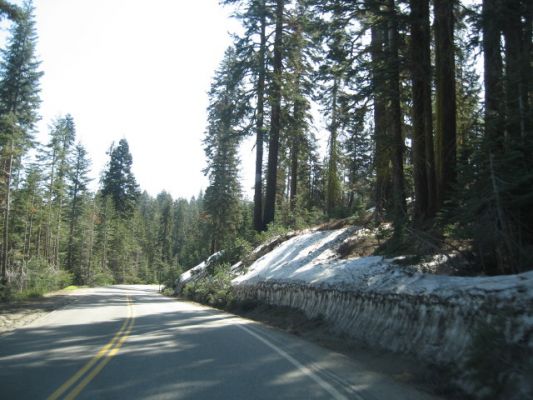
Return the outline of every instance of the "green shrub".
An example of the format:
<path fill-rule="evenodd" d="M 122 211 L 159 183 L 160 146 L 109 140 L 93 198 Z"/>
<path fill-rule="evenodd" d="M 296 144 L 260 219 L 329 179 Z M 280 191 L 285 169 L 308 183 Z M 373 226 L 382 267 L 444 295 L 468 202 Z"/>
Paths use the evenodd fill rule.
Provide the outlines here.
<path fill-rule="evenodd" d="M 73 281 L 73 275 L 69 272 L 51 265 L 43 258 L 34 258 L 26 262 L 18 263 L 8 268 L 8 272 L 9 284 L 0 289 L 0 297 L 5 301 L 13 298 L 18 299 L 30 298 L 42 296 L 45 293 L 61 289 L 70 285 Z"/>
<path fill-rule="evenodd" d="M 187 284 L 183 290 L 183 295 L 189 299 L 204 304 L 219 308 L 224 308 L 233 302 L 234 296 L 231 284 L 230 264 L 221 264 L 216 266 L 212 275 L 207 275 L 207 276 Z"/>
<path fill-rule="evenodd" d="M 103 271 L 100 271 L 92 276 L 90 283 L 91 286 L 104 286 L 111 285 L 114 283 L 114 279 L 111 273 Z"/>
<path fill-rule="evenodd" d="M 207 265 L 207 270 L 210 275 L 216 275 L 216 270 L 222 266 L 222 269 L 227 269 L 229 273 L 229 267 L 249 255 L 253 250 L 252 244 L 249 242 L 241 238 L 236 238 L 228 248 L 224 249 L 220 256 L 215 259 Z"/>

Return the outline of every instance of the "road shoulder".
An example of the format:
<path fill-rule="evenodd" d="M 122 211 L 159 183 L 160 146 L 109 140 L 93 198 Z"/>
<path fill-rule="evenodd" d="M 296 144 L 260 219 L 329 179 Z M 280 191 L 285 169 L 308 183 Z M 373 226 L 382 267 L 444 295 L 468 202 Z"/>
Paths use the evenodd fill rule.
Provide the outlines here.
<path fill-rule="evenodd" d="M 48 293 L 41 297 L 9 302 L 0 302 L 0 336 L 19 328 L 23 327 L 44 316 L 55 310 L 64 307 L 76 300 L 76 296 L 73 295 L 78 291 L 66 290 L 62 290 Z"/>

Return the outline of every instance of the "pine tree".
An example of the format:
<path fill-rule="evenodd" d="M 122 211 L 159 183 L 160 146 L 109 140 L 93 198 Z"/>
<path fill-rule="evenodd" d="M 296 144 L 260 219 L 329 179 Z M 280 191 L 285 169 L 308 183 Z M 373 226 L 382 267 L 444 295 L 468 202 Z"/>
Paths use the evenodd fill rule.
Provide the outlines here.
<path fill-rule="evenodd" d="M 387 128 L 386 109 L 386 99 L 385 94 L 386 90 L 385 43 L 387 30 L 384 21 L 375 9 L 375 5 L 371 2 L 367 0 L 367 6 L 369 17 L 371 36 L 371 41 L 369 50 L 371 58 L 371 79 L 373 106 L 375 154 L 374 159 L 376 175 L 375 190 L 375 215 L 377 220 L 383 219 L 386 210 L 389 206 L 391 198 L 392 186 L 391 168 L 390 166 L 391 154 L 389 132 Z"/>
<path fill-rule="evenodd" d="M 255 123 L 254 128 L 256 138 L 255 145 L 256 154 L 255 167 L 254 198 L 254 211 L 253 226 L 256 231 L 261 231 L 265 229 L 263 222 L 263 184 L 264 144 L 268 132 L 265 123 L 265 118 L 268 114 L 267 92 L 268 80 L 268 66 L 270 62 L 269 51 L 270 45 L 267 32 L 272 20 L 270 0 L 222 0 L 223 4 L 237 5 L 234 16 L 240 21 L 243 27 L 243 35 L 235 37 L 234 45 L 236 50 L 238 60 L 235 67 L 241 70 L 242 78 L 247 87 L 246 94 L 241 100 L 249 102 L 254 111 L 248 118 Z"/>
<path fill-rule="evenodd" d="M 339 5 L 335 2 L 332 6 L 333 10 L 330 24 L 324 31 L 324 37 L 322 46 L 326 49 L 325 60 L 321 64 L 318 75 L 323 84 L 319 98 L 326 116 L 329 120 L 328 129 L 330 134 L 328 142 L 327 170 L 325 194 L 326 198 L 325 210 L 327 215 L 331 217 L 336 210 L 341 206 L 342 196 L 342 191 L 340 175 L 341 153 L 340 155 L 339 137 L 341 133 L 341 120 L 346 119 L 343 114 L 346 109 L 341 107 L 341 98 L 346 95 L 343 89 L 349 69 L 349 39 L 344 22 L 341 17 Z"/>
<path fill-rule="evenodd" d="M 160 211 L 159 216 L 159 221 L 158 225 L 159 227 L 157 235 L 158 249 L 160 253 L 161 262 L 167 265 L 171 264 L 173 260 L 172 251 L 172 243 L 173 239 L 172 235 L 173 217 L 173 201 L 171 195 L 165 192 L 161 192 L 157 197 L 157 202 Z"/>
<path fill-rule="evenodd" d="M 4 16 L 14 21 L 16 21 L 20 18 L 21 10 L 16 6 L 4 0 L 0 0 L 0 18 L 1 20 Z"/>
<path fill-rule="evenodd" d="M 311 129 L 313 119 L 310 112 L 311 106 L 311 99 L 315 96 L 316 86 L 314 62 L 316 57 L 317 47 L 312 21 L 313 11 L 305 1 L 298 0 L 287 13 L 287 26 L 285 35 L 286 63 L 283 78 L 284 86 L 283 90 L 284 104 L 282 111 L 285 129 L 285 134 L 282 140 L 284 149 L 288 183 L 286 190 L 288 202 L 288 207 L 295 218 L 300 210 L 309 200 L 306 185 L 309 180 L 309 169 L 307 163 L 310 156 L 309 152 L 313 151 L 313 137 Z"/>
<path fill-rule="evenodd" d="M 121 139 L 115 148 L 113 145 L 109 153 L 110 157 L 108 168 L 103 175 L 101 192 L 103 196 L 111 198 L 115 210 L 121 217 L 128 218 L 132 216 L 139 194 L 138 186 L 131 170 L 133 160 L 130 152 L 128 143 L 126 139 Z"/>
<path fill-rule="evenodd" d="M 39 224 L 39 220 L 43 218 L 43 199 L 42 174 L 41 168 L 35 165 L 30 165 L 26 170 L 20 189 L 15 194 L 14 203 L 15 207 L 14 212 L 14 216 L 18 217 L 21 221 L 18 234 L 22 239 L 18 244 L 19 248 L 17 252 L 22 253 L 23 261 L 27 262 L 31 257 L 36 256 L 38 257 L 37 250 L 38 237 L 36 228 Z M 17 234 L 15 227 L 15 234 Z"/>
<path fill-rule="evenodd" d="M 269 138 L 268 154 L 267 177 L 267 182 L 264 211 L 263 225 L 265 227 L 274 221 L 276 204 L 278 165 L 278 161 L 281 126 L 282 77 L 283 63 L 283 42 L 284 10 L 285 4 L 284 0 L 276 0 L 275 20 L 276 24 L 274 37 L 274 50 L 272 85 L 270 92 L 271 104 L 271 120 Z"/>
<path fill-rule="evenodd" d="M 4 283 L 8 264 L 9 242 L 9 229 L 11 198 L 11 187 L 13 168 L 15 164 L 31 145 L 32 135 L 35 123 L 38 119 L 38 110 L 40 102 L 39 93 L 39 80 L 42 74 L 39 70 L 39 63 L 36 59 L 35 50 L 37 38 L 33 13 L 33 7 L 31 2 L 26 2 L 11 32 L 7 47 L 1 54 L 2 58 L 0 65 L 0 149 L 4 189 L 2 195 L 2 202 L 4 207 L 2 252 L 0 257 L 1 271 L 0 278 Z"/>
<path fill-rule="evenodd" d="M 455 0 L 434 0 L 435 36 L 435 58 L 436 80 L 436 142 L 437 204 L 439 208 L 449 199 L 457 178 L 456 166 L 457 162 L 456 109 L 455 68 L 454 21 L 453 6 Z"/>
<path fill-rule="evenodd" d="M 211 228 L 211 252 L 213 253 L 222 249 L 234 235 L 237 228 L 239 216 L 240 187 L 238 177 L 239 170 L 238 147 L 241 135 L 237 127 L 245 112 L 240 101 L 242 95 L 239 85 L 240 80 L 234 76 L 235 50 L 231 48 L 226 51 L 224 59 L 214 79 L 209 93 L 210 103 L 208 110 L 209 122 L 204 142 L 208 165 L 204 172 L 209 178 L 209 184 L 205 194 L 205 209 L 208 215 Z"/>
<path fill-rule="evenodd" d="M 431 89 L 431 38 L 429 20 L 429 0 L 410 0 L 410 7 L 411 11 L 410 18 L 411 35 L 410 42 L 410 65 L 412 85 L 412 96 L 413 102 L 412 111 L 413 131 L 412 135 L 413 147 L 413 168 L 415 197 L 414 202 L 414 220 L 416 225 L 420 226 L 428 219 L 434 216 L 436 209 L 436 197 L 434 157 Z"/>
<path fill-rule="evenodd" d="M 66 263 L 66 268 L 76 273 L 75 280 L 82 284 L 84 278 L 81 269 L 82 262 L 81 249 L 79 245 L 76 252 L 75 243 L 80 241 L 80 219 L 84 211 L 84 199 L 87 194 L 88 188 L 88 184 L 91 180 L 88 176 L 90 168 L 90 161 L 87 157 L 87 152 L 81 144 L 77 144 L 74 150 L 74 157 L 72 161 L 72 167 L 69 172 L 69 190 L 70 210 L 68 216 L 69 229 L 67 250 Z"/>
<path fill-rule="evenodd" d="M 65 201 L 67 194 L 67 177 L 70 172 L 70 158 L 72 147 L 75 141 L 75 125 L 73 119 L 69 114 L 64 117 L 56 120 L 52 123 L 50 134 L 50 140 L 40 158 L 41 161 L 46 164 L 49 169 L 48 173 L 47 218 L 46 231 L 45 252 L 51 264 L 58 266 L 59 262 L 61 231 Z"/>

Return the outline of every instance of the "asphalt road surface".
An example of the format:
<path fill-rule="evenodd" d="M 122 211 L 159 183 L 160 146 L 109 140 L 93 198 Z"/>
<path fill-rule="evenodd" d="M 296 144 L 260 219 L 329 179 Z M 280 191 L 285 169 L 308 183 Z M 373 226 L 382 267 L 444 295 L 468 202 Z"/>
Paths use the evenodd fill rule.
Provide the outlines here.
<path fill-rule="evenodd" d="M 155 287 L 135 285 L 80 290 L 74 293 L 75 301 L 63 308 L 53 312 L 27 326 L 0 337 L 0 399 L 155 399 L 368 399 L 420 400 L 434 398 L 368 370 L 348 358 L 274 329 L 213 309 L 164 297 L 158 294 Z"/>

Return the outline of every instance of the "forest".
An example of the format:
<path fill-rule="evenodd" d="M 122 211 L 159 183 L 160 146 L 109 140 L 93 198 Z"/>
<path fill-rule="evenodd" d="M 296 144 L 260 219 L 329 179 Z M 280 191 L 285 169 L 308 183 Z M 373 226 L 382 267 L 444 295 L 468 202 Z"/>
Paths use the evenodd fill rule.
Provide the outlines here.
<path fill-rule="evenodd" d="M 41 65 L 35 54 L 37 35 L 32 2 L 27 0 L 22 7 L 0 0 L 0 18 L 12 21 L 8 40 L 0 55 L 0 202 L 1 208 L 0 297 L 6 299 L 21 293 L 38 294 L 69 285 L 172 282 L 178 275 L 221 249 L 228 263 L 234 262 L 267 238 L 290 229 L 299 229 L 338 219 L 384 227 L 386 242 L 380 251 L 391 254 L 461 253 L 468 262 L 470 274 L 513 274 L 533 268 L 533 151 L 532 29 L 533 3 L 525 0 L 485 0 L 478 2 L 443 0 L 220 0 L 241 24 L 212 79 L 204 142 L 208 187 L 192 199 L 174 199 L 165 191 L 153 198 L 138 185 L 131 169 L 134 161 L 126 139 L 112 144 L 96 192 L 89 190 L 91 159 L 76 137 L 76 122 L 69 113 L 50 122 L 47 143 L 36 142 L 36 124 L 39 118 Z M 239 146 L 251 137 L 255 144 L 255 183 L 253 200 L 245 200 L 241 184 Z M 317 115 L 327 121 L 327 148 L 318 147 Z"/>

